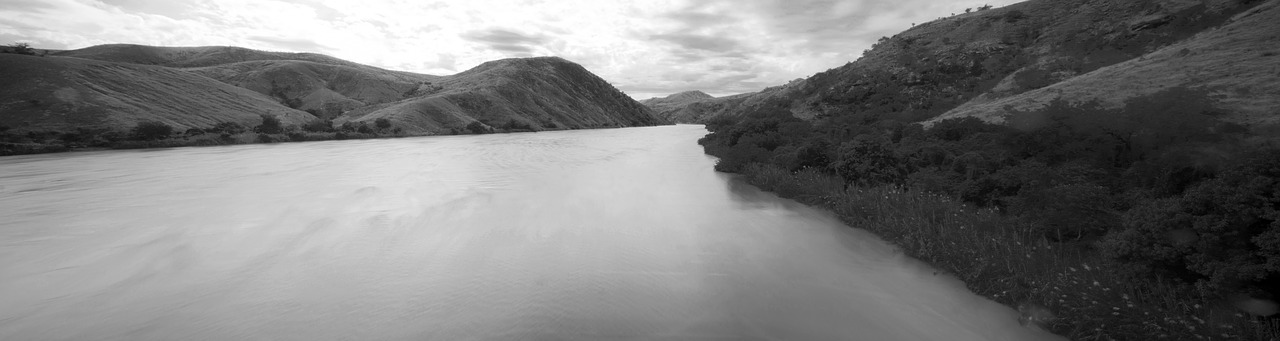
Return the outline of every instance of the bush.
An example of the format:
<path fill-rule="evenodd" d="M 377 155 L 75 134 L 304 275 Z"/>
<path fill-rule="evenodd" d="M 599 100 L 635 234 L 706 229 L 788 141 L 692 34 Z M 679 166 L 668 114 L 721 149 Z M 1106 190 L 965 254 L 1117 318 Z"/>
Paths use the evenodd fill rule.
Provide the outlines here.
<path fill-rule="evenodd" d="M 478 121 L 474 121 L 465 126 L 464 128 L 472 134 L 481 134 L 490 132 L 489 127 Z"/>
<path fill-rule="evenodd" d="M 214 133 L 232 135 L 244 133 L 248 130 L 247 127 L 236 122 L 221 122 L 216 124 L 212 127 L 206 130 L 210 133 Z"/>
<path fill-rule="evenodd" d="M 388 129 L 392 127 L 392 125 L 391 121 L 386 118 L 379 118 L 375 119 L 375 127 L 379 130 L 384 130 Z"/>
<path fill-rule="evenodd" d="M 862 139 L 843 143 L 838 150 L 834 166 L 836 173 L 848 183 L 867 185 L 882 184 L 903 184 L 909 172 L 907 166 L 898 156 L 881 141 L 872 139 Z"/>
<path fill-rule="evenodd" d="M 283 126 L 280 120 L 276 116 L 264 114 L 260 116 L 262 119 L 262 123 L 254 128 L 255 132 L 266 134 L 278 134 L 284 132 Z"/>
<path fill-rule="evenodd" d="M 302 126 L 303 130 L 310 132 L 330 132 L 334 131 L 331 120 L 323 119 L 318 119 L 307 122 Z"/>
<path fill-rule="evenodd" d="M 1280 281 L 1280 151 L 1271 151 L 1257 156 L 1242 164 L 1226 171 L 1218 177 L 1193 186 L 1181 196 L 1144 203 L 1125 214 L 1125 230 L 1109 235 L 1102 245 L 1108 254 L 1131 265 L 1141 273 L 1170 276 L 1193 282 L 1204 295 L 1220 296 L 1239 290 L 1267 288 L 1272 295 L 1280 295 L 1280 288 L 1270 285 Z"/>
<path fill-rule="evenodd" d="M 132 139 L 147 141 L 152 141 L 167 138 L 173 133 L 174 129 L 172 126 L 156 121 L 144 121 L 138 123 L 131 131 Z"/>
<path fill-rule="evenodd" d="M 8 45 L 3 51 L 5 53 L 19 54 L 26 55 L 36 55 L 35 49 L 32 49 L 28 43 L 23 43 L 19 42 Z"/>
<path fill-rule="evenodd" d="M 298 132 L 294 131 L 296 132 L 290 132 L 286 134 L 290 141 L 304 141 L 308 140 L 308 135 L 302 132 Z"/>

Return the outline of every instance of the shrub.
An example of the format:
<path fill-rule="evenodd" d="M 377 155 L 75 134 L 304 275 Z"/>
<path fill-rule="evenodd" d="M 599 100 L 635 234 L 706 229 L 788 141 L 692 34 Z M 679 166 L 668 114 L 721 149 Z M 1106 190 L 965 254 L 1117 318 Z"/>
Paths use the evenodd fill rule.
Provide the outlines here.
<path fill-rule="evenodd" d="M 1267 288 L 1262 284 L 1280 282 L 1280 151 L 1270 151 L 1259 155 L 1240 165 L 1226 171 L 1218 177 L 1193 186 L 1182 196 L 1153 201 L 1137 206 L 1125 215 L 1125 230 L 1109 235 L 1102 245 L 1107 254 L 1130 264 L 1141 273 L 1170 275 L 1193 282 L 1205 295 L 1222 295 L 1244 288 Z M 1274 286 L 1270 294 L 1280 294 Z"/>
<path fill-rule="evenodd" d="M 244 126 L 239 123 L 235 122 L 221 122 L 216 124 L 211 128 L 206 130 L 211 133 L 215 133 L 233 135 L 243 133 L 249 130 Z"/>
<path fill-rule="evenodd" d="M 330 132 L 334 131 L 331 120 L 323 119 L 318 119 L 307 122 L 303 125 L 302 129 L 308 132 Z"/>
<path fill-rule="evenodd" d="M 29 44 L 20 42 L 8 45 L 3 51 L 6 53 L 18 54 L 27 55 L 36 55 L 35 50 L 31 48 Z"/>
<path fill-rule="evenodd" d="M 838 150 L 836 159 L 833 163 L 836 173 L 848 183 L 869 185 L 880 184 L 903 184 L 908 173 L 907 164 L 882 142 L 874 139 L 860 139 L 843 143 Z"/>
<path fill-rule="evenodd" d="M 202 129 L 198 128 L 190 128 L 185 131 L 185 135 L 192 136 L 202 135 L 206 133 L 206 131 Z"/>
<path fill-rule="evenodd" d="M 478 121 L 474 121 L 465 126 L 465 129 L 472 134 L 481 134 L 485 133 L 490 132 L 489 127 Z"/>
<path fill-rule="evenodd" d="M 375 127 L 379 130 L 384 130 L 388 129 L 392 127 L 392 124 L 390 120 L 386 118 L 379 118 L 375 119 Z"/>
<path fill-rule="evenodd" d="M 304 141 L 308 140 L 308 135 L 302 132 L 298 132 L 294 131 L 296 132 L 290 132 L 285 135 L 292 141 Z"/>
<path fill-rule="evenodd" d="M 132 137 L 137 140 L 152 141 L 167 138 L 173 133 L 174 129 L 172 126 L 156 121 L 144 121 L 138 123 L 131 131 Z"/>
<path fill-rule="evenodd" d="M 264 114 L 260 116 L 262 119 L 262 123 L 254 128 L 255 132 L 266 134 L 278 134 L 283 132 L 284 130 L 282 123 L 276 116 Z"/>
<path fill-rule="evenodd" d="M 371 134 L 375 133 L 374 129 L 368 126 L 367 122 L 362 121 L 356 128 L 356 132 L 363 134 Z"/>

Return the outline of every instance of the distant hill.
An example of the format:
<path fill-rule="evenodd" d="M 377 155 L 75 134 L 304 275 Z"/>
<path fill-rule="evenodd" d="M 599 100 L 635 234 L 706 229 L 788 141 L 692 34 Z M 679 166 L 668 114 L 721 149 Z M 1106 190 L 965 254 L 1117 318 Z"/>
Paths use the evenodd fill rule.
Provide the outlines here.
<path fill-rule="evenodd" d="M 713 99 L 714 97 L 701 91 L 694 90 L 682 92 L 659 98 L 658 97 L 642 100 L 641 99 L 640 103 L 654 110 L 658 116 L 669 121 L 685 123 L 689 120 L 683 117 L 682 111 L 693 110 L 688 108 L 693 103 L 705 100 Z"/>
<path fill-rule="evenodd" d="M 966 13 L 920 24 L 892 37 L 884 37 L 860 59 L 810 77 L 734 99 L 713 99 L 690 102 L 685 108 L 666 109 L 682 112 L 677 120 L 704 122 L 716 117 L 734 117 L 761 111 L 784 111 L 793 116 L 809 120 L 855 113 L 908 122 L 920 122 L 940 118 L 974 116 L 1000 122 L 1005 115 L 1032 109 L 1058 98 L 1074 103 L 1098 99 L 1112 108 L 1129 98 L 1146 95 L 1174 85 L 1211 93 L 1220 110 L 1235 116 L 1224 119 L 1242 122 L 1274 122 L 1279 96 L 1273 96 L 1280 81 L 1277 65 L 1277 24 L 1280 20 L 1277 1 L 1239 0 L 1152 0 L 1130 1 L 1079 0 L 1032 0 L 1003 7 Z"/>
<path fill-rule="evenodd" d="M 175 67 L 202 67 L 250 61 L 263 61 L 268 60 L 281 61 L 288 60 L 313 62 L 323 64 L 356 67 L 371 67 L 320 54 L 306 53 L 270 52 L 230 46 L 175 47 L 152 46 L 129 44 L 103 44 L 75 50 L 60 51 L 50 54 L 54 56 L 72 57 L 114 62 Z"/>
<path fill-rule="evenodd" d="M 361 108 L 345 114 L 339 121 L 370 121 L 385 117 L 400 126 L 419 131 L 442 131 L 462 128 L 472 122 L 479 122 L 487 126 L 511 125 L 532 127 L 540 129 L 659 125 L 668 122 L 657 117 L 648 109 L 579 65 L 557 57 L 493 60 L 456 75 L 442 77 L 433 84 L 425 84 L 409 98 L 395 102 Z"/>
<path fill-rule="evenodd" d="M 477 122 L 485 126 L 507 124 L 514 128 L 536 130 L 664 124 L 650 111 L 578 65 L 558 58 L 515 59 L 491 62 L 454 76 L 438 76 L 388 70 L 317 54 L 272 52 L 233 47 L 165 47 L 113 44 L 50 53 L 46 56 L 0 54 L 0 74 L 6 75 L 0 86 L 0 125 L 21 131 L 63 131 L 78 128 L 126 129 L 142 121 L 159 121 L 180 128 L 203 128 L 228 120 L 251 126 L 259 123 L 263 114 L 279 116 L 285 124 L 299 124 L 318 119 L 331 119 L 338 123 L 388 118 L 396 128 L 413 133 L 451 133 Z"/>

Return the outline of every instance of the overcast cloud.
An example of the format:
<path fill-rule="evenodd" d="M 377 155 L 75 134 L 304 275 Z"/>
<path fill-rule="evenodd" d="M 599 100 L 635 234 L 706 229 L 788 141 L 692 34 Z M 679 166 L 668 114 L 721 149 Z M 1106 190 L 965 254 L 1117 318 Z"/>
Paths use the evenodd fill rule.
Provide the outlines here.
<path fill-rule="evenodd" d="M 313 52 L 390 69 L 445 75 L 456 73 L 492 59 L 557 55 L 583 65 L 638 100 L 688 90 L 700 90 L 718 96 L 755 91 L 851 62 L 880 37 L 894 34 L 914 24 L 986 4 L 1001 6 L 1018 1 L 882 0 L 660 0 L 648 1 L 558 0 L 375 1 L 299 0 L 0 0 L 0 43 L 27 42 L 38 48 L 72 49 L 107 43 L 126 43 L 172 46 L 228 45 L 275 51 Z"/>

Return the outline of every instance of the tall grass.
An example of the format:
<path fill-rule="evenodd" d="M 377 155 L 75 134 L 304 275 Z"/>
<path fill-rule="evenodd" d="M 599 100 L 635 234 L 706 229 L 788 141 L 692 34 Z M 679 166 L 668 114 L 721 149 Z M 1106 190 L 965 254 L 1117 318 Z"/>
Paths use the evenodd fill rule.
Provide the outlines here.
<path fill-rule="evenodd" d="M 830 210 L 851 226 L 868 230 L 895 244 L 904 252 L 964 281 L 973 292 L 1017 309 L 1021 313 L 1020 322 L 1049 330 L 1076 340 L 1207 340 L 1211 339 L 1280 340 L 1280 325 L 1273 320 L 1253 319 L 1237 312 L 1227 303 L 1207 300 L 1189 291 L 1162 281 L 1124 276 L 1119 265 L 1101 256 L 1090 244 L 1050 242 L 1037 233 L 1029 221 L 1003 215 L 990 209 L 977 208 L 945 196 L 888 186 L 870 187 L 845 186 L 840 178 L 810 170 L 791 172 L 774 166 L 753 164 L 741 172 L 749 183 L 782 196 Z"/>

